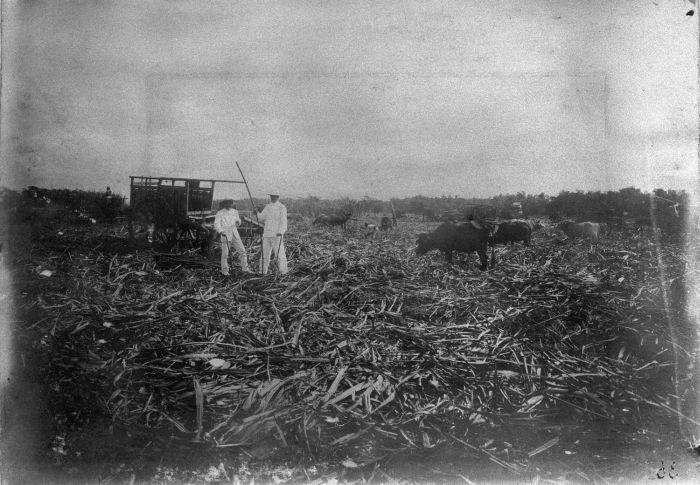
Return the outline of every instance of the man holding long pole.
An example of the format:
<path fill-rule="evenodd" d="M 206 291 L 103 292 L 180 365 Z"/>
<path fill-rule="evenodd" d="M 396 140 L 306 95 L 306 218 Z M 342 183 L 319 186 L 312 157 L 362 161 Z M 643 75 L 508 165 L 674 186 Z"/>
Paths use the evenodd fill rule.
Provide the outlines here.
<path fill-rule="evenodd" d="M 279 200 L 279 191 L 275 190 L 268 194 L 270 197 L 271 202 L 266 205 L 262 212 L 258 214 L 259 221 L 264 224 L 262 251 L 260 266 L 260 270 L 263 275 L 267 273 L 269 266 L 271 253 L 275 251 L 275 257 L 280 274 L 285 275 L 288 271 L 286 254 L 283 239 L 284 234 L 287 229 L 287 209 Z"/>

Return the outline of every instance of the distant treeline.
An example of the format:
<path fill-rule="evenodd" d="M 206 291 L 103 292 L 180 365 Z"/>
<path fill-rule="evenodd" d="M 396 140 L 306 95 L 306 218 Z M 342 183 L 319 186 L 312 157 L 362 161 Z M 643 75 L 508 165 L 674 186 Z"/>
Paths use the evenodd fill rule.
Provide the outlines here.
<path fill-rule="evenodd" d="M 652 221 L 664 230 L 671 232 L 681 229 L 689 212 L 690 196 L 684 191 L 657 189 L 649 193 L 630 187 L 615 191 L 602 192 L 598 191 L 562 191 L 556 196 L 526 194 L 522 192 L 483 198 L 467 198 L 452 196 L 431 197 L 419 196 L 384 201 L 367 197 L 358 200 L 349 198 L 326 200 L 314 196 L 292 199 L 282 198 L 289 212 L 312 218 L 322 214 L 350 211 L 357 216 L 365 214 L 396 214 L 400 217 L 405 214 L 415 214 L 433 220 L 448 219 L 463 219 L 470 216 L 506 218 L 523 217 L 548 217 L 555 220 L 570 219 L 581 221 L 603 222 L 611 225 L 627 223 L 652 224 Z M 240 211 L 248 211 L 251 207 L 250 199 L 242 199 L 235 202 Z M 260 209 L 267 203 L 268 199 L 254 199 L 255 206 Z M 522 210 L 521 214 L 518 208 L 514 203 L 519 203 Z"/>
<path fill-rule="evenodd" d="M 430 220 L 465 219 L 471 216 L 504 218 L 523 217 L 548 217 L 554 220 L 567 219 L 582 221 L 604 222 L 610 225 L 635 223 L 649 225 L 653 223 L 666 232 L 678 232 L 683 228 L 690 211 L 690 195 L 683 191 L 656 189 L 648 194 L 636 188 L 630 187 L 615 191 L 600 192 L 562 191 L 556 196 L 526 194 L 522 192 L 483 198 L 467 198 L 455 196 L 428 197 L 420 195 L 406 198 L 396 198 L 386 201 L 365 197 L 358 200 L 347 198 L 328 200 L 312 196 L 282 200 L 290 213 L 313 219 L 321 214 L 350 212 L 356 216 L 383 214 L 401 217 L 407 214 L 414 214 Z M 123 195 L 102 192 L 64 189 L 46 189 L 30 186 L 20 193 L 4 188 L 0 190 L 0 200 L 5 208 L 15 206 L 20 202 L 26 205 L 59 204 L 72 210 L 84 212 L 101 219 L 109 218 L 123 212 L 125 207 Z M 245 213 L 252 209 L 250 199 L 235 200 L 237 208 Z M 259 211 L 270 201 L 266 198 L 255 198 L 252 202 Z M 216 200 L 213 207 L 218 209 L 220 200 Z"/>
<path fill-rule="evenodd" d="M 564 217 L 579 220 L 587 220 L 607 223 L 611 225 L 633 222 L 642 225 L 655 225 L 665 232 L 672 233 L 679 233 L 684 229 L 687 219 L 690 214 L 690 195 L 683 191 L 656 189 L 650 193 L 645 193 L 638 189 L 630 187 L 618 191 L 598 192 L 569 192 L 565 191 L 550 200 L 545 206 L 545 215 L 555 219 Z"/>
<path fill-rule="evenodd" d="M 611 217 L 623 217 L 643 219 L 649 219 L 651 214 L 650 210 L 652 206 L 675 215 L 676 210 L 681 212 L 688 211 L 689 195 L 683 191 L 657 189 L 650 193 L 645 193 L 636 188 L 625 188 L 618 191 L 599 192 L 563 191 L 552 197 L 544 194 L 534 195 L 522 193 L 501 195 L 488 198 L 467 198 L 448 196 L 435 197 L 417 196 L 386 201 L 365 197 L 359 200 L 347 198 L 327 200 L 312 196 L 294 199 L 282 198 L 289 211 L 312 217 L 325 213 L 349 210 L 356 214 L 367 213 L 382 213 L 391 214 L 392 210 L 402 213 L 418 214 L 433 213 L 437 217 L 444 212 L 469 212 L 475 208 L 498 217 L 513 217 L 513 203 L 521 203 L 523 217 L 549 217 L 555 219 L 568 218 L 604 222 Z M 252 209 L 250 199 L 235 200 L 237 208 L 244 211 Z M 270 200 L 257 198 L 253 201 L 256 207 L 261 208 Z"/>
<path fill-rule="evenodd" d="M 599 222 L 610 222 L 611 218 L 639 219 L 641 223 L 648 221 L 652 216 L 665 214 L 673 216 L 687 212 L 690 200 L 688 194 L 683 191 L 657 189 L 650 193 L 645 193 L 636 188 L 625 188 L 618 191 L 599 192 L 563 191 L 556 196 L 551 197 L 543 193 L 536 195 L 522 193 L 493 196 L 489 198 L 471 199 L 452 197 L 428 198 L 423 196 L 392 200 L 394 207 L 407 212 L 420 213 L 431 211 L 437 215 L 444 212 L 461 211 L 468 213 L 474 210 L 504 218 L 518 217 L 514 203 L 519 203 L 522 209 L 522 217 L 548 217 L 556 220 L 566 218 Z"/>

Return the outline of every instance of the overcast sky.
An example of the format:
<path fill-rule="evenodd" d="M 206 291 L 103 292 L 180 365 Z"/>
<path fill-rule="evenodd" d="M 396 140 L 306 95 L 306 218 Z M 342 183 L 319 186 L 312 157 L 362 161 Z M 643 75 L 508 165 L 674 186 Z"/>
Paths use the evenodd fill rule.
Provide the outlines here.
<path fill-rule="evenodd" d="M 698 87 L 697 76 L 698 16 L 685 15 L 694 5 L 687 0 L 581 1 L 267 1 L 45 1 L 3 1 L 1 166 L 0 185 L 18 188 L 30 185 L 104 190 L 105 185 L 127 194 L 129 175 L 238 178 L 234 162 L 240 162 L 255 196 L 277 186 L 284 196 L 369 196 L 382 198 L 424 195 L 485 196 L 519 191 L 555 194 L 562 190 L 610 190 L 632 185 L 642 188 L 690 188 L 698 174 Z"/>

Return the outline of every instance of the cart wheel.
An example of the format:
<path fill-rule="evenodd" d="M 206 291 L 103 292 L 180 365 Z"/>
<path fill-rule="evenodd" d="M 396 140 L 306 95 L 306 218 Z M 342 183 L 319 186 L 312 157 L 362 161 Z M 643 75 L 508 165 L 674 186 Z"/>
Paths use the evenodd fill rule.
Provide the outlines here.
<path fill-rule="evenodd" d="M 218 235 L 215 230 L 202 227 L 202 231 L 200 233 L 199 246 L 203 255 L 207 258 L 213 257 L 215 252 L 218 240 Z"/>
<path fill-rule="evenodd" d="M 176 240 L 175 243 L 178 249 L 188 250 L 189 249 L 201 249 L 205 252 L 205 247 L 208 241 L 211 232 L 205 227 L 198 223 L 190 220 L 180 221 L 177 228 Z"/>
<path fill-rule="evenodd" d="M 129 234 L 132 244 L 141 245 L 145 245 L 167 250 L 171 249 L 177 240 L 178 227 L 177 220 L 173 211 L 169 207 L 164 207 L 156 202 L 151 201 L 140 204 L 131 211 L 129 222 Z"/>

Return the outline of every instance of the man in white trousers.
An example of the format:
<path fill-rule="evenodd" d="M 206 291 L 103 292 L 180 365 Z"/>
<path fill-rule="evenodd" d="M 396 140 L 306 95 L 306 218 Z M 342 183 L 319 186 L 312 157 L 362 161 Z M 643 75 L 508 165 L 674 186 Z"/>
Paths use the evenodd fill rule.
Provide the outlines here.
<path fill-rule="evenodd" d="M 245 273 L 250 273 L 248 265 L 246 251 L 237 229 L 241 222 L 238 211 L 234 207 L 233 200 L 227 199 L 221 202 L 221 208 L 217 213 L 215 217 L 214 226 L 215 231 L 219 234 L 221 242 L 221 271 L 223 275 L 229 276 L 229 266 L 228 261 L 229 251 L 232 246 L 238 254 L 241 270 Z"/>
<path fill-rule="evenodd" d="M 276 190 L 268 194 L 271 201 L 258 215 L 259 222 L 264 223 L 263 241 L 262 246 L 262 255 L 260 265 L 260 270 L 263 275 L 267 273 L 269 266 L 271 253 L 274 252 L 280 274 L 285 275 L 288 271 L 286 254 L 283 239 L 283 237 L 287 229 L 287 209 L 279 200 L 279 191 Z"/>

